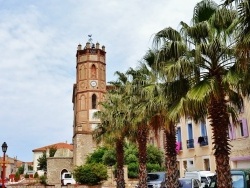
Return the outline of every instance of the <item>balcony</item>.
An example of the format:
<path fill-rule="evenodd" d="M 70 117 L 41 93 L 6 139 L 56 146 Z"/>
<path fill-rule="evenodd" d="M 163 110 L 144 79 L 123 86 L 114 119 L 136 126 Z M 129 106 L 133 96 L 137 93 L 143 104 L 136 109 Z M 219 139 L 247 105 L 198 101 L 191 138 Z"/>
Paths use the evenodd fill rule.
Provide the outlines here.
<path fill-rule="evenodd" d="M 187 141 L 187 148 L 194 148 L 194 139 L 190 139 L 188 140 Z"/>
<path fill-rule="evenodd" d="M 208 145 L 208 137 L 206 136 L 202 136 L 198 138 L 198 143 L 201 145 L 199 146 L 204 146 Z"/>

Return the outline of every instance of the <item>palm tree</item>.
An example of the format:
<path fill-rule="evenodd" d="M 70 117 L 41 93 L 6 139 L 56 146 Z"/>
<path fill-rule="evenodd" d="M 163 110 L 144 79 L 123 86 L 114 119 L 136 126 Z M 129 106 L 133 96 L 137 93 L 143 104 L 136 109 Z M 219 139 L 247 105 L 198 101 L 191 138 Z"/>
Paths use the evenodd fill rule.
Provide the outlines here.
<path fill-rule="evenodd" d="M 130 97 L 128 102 L 130 106 L 131 111 L 130 112 L 131 125 L 130 130 L 135 135 L 136 141 L 138 145 L 139 165 L 139 188 L 147 188 L 147 168 L 146 164 L 147 160 L 147 145 L 149 130 L 153 128 L 153 129 L 157 129 L 158 126 L 152 127 L 151 119 L 153 115 L 153 112 L 151 107 L 152 103 L 151 97 L 148 93 L 146 88 L 156 82 L 155 77 L 151 70 L 145 64 L 141 64 L 137 69 L 130 68 L 126 73 L 131 78 L 129 86 L 127 90 L 127 95 Z"/>
<path fill-rule="evenodd" d="M 148 93 L 150 99 L 147 103 L 148 109 L 150 109 L 152 116 L 150 121 L 150 125 L 157 134 L 159 128 L 164 129 L 165 137 L 165 167 L 167 172 L 167 176 L 166 187 L 178 187 L 178 172 L 176 158 L 177 158 L 176 147 L 176 140 L 175 121 L 170 120 L 168 117 L 168 110 L 171 104 L 174 100 L 173 97 L 167 96 L 167 92 L 171 86 L 171 84 L 167 82 L 165 78 L 164 79 L 164 74 L 156 63 L 157 52 L 153 50 L 149 50 L 146 54 L 143 59 L 146 64 L 151 67 L 151 70 L 156 77 L 158 78 L 156 83 L 147 86 L 142 90 L 145 90 L 145 93 Z M 174 87 L 170 88 L 174 89 Z"/>
<path fill-rule="evenodd" d="M 240 42 L 244 42 L 243 43 L 248 46 L 248 51 L 249 49 L 249 43 L 250 37 L 249 39 L 250 33 L 250 1 L 248 0 L 225 0 L 223 4 L 224 6 L 228 6 L 233 9 L 237 9 L 239 17 L 239 25 L 238 29 L 240 29 L 239 36 Z M 231 6 L 235 1 L 235 6 L 237 7 Z"/>
<path fill-rule="evenodd" d="M 103 142 L 104 144 L 109 145 L 113 147 L 114 143 L 115 143 L 116 156 L 117 166 L 117 176 L 116 180 L 117 184 L 117 188 L 125 188 L 124 173 L 123 167 L 124 165 L 124 139 L 127 133 L 127 129 L 125 121 L 125 113 L 126 108 L 124 108 L 124 103 L 122 100 L 122 95 L 109 91 L 104 102 L 101 103 L 102 107 L 101 111 L 96 112 L 95 115 L 96 118 L 100 118 L 101 122 L 94 131 L 93 134 L 93 138 L 99 143 Z"/>
<path fill-rule="evenodd" d="M 228 106 L 233 103 L 227 103 L 230 101 L 234 102 L 232 99 L 233 96 L 238 96 L 237 106 L 242 106 L 242 101 L 235 89 L 235 85 L 241 78 L 237 72 L 236 66 L 237 64 L 236 58 L 235 41 L 232 36 L 237 35 L 235 28 L 236 12 L 223 8 L 219 8 L 213 1 L 205 0 L 196 5 L 194 9 L 193 25 L 190 26 L 182 21 L 181 24 L 182 28 L 180 33 L 182 41 L 186 41 L 185 47 L 187 51 L 171 61 L 166 61 L 165 73 L 168 77 L 168 81 L 180 79 L 184 78 L 188 80 L 191 86 L 188 91 L 185 97 L 181 99 L 169 115 L 173 117 L 180 112 L 184 114 L 188 114 L 191 99 L 193 102 L 190 108 L 195 109 L 206 106 L 207 110 L 208 118 L 211 124 L 213 134 L 214 154 L 216 160 L 218 187 L 232 187 L 229 162 L 230 146 L 228 142 L 228 129 L 229 119 Z M 173 43 L 170 49 L 177 54 L 180 48 Z M 165 40 L 164 44 L 169 46 L 169 40 Z M 194 110 L 190 112 L 193 114 Z M 194 114 L 199 116 L 200 114 Z"/>
<path fill-rule="evenodd" d="M 139 101 L 136 105 L 135 109 L 139 109 L 139 112 L 142 112 L 144 118 L 147 117 L 146 122 L 143 126 L 154 131 L 157 137 L 158 130 L 163 128 L 166 136 L 165 145 L 166 146 L 165 153 L 165 161 L 167 172 L 167 187 L 178 187 L 178 172 L 176 160 L 176 142 L 175 121 L 168 118 L 168 110 L 171 105 L 175 102 L 177 98 L 186 93 L 185 87 L 182 87 L 187 83 L 185 82 L 181 83 L 179 80 L 176 82 L 167 83 L 164 77 L 163 72 L 158 69 L 155 63 L 156 53 L 150 49 L 147 54 L 144 56 L 143 61 L 140 67 L 140 74 L 132 69 L 131 73 L 136 74 L 136 80 L 142 83 L 139 88 L 136 84 L 136 91 L 139 92 Z M 141 72 L 143 72 L 143 76 L 141 76 Z M 174 90 L 177 93 L 173 93 Z"/>

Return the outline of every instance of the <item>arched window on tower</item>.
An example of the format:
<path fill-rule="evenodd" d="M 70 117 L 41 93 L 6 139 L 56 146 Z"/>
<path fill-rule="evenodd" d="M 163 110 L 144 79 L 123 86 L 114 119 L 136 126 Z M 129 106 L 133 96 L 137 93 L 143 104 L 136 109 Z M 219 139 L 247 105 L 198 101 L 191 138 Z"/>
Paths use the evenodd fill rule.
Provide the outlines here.
<path fill-rule="evenodd" d="M 96 71 L 96 66 L 93 64 L 91 67 L 91 78 L 96 78 L 96 73 L 97 69 Z"/>
<path fill-rule="evenodd" d="M 92 96 L 92 109 L 96 109 L 97 101 L 97 97 L 94 93 Z"/>

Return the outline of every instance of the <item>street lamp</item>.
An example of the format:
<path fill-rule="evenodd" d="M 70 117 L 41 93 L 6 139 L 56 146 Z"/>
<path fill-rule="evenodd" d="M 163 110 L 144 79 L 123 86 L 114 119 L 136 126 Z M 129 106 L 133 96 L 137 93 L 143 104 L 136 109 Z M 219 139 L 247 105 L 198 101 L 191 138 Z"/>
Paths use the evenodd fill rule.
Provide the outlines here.
<path fill-rule="evenodd" d="M 2 188 L 5 188 L 5 184 L 4 186 L 5 180 L 5 154 L 7 150 L 8 147 L 5 141 L 2 145 L 3 157 L 3 164 L 2 171 L 3 169 L 2 178 Z"/>

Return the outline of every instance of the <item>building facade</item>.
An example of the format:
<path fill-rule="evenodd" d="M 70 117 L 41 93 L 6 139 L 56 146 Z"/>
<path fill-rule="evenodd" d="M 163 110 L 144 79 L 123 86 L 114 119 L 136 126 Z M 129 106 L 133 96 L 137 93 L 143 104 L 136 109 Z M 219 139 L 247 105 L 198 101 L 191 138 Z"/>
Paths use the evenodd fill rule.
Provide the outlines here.
<path fill-rule="evenodd" d="M 10 178 L 10 181 L 14 181 L 14 176 L 16 172 L 17 172 L 19 167 L 23 166 L 25 163 L 17 159 L 16 157 L 12 158 L 7 155 L 5 157 L 5 178 Z M 2 178 L 3 174 L 3 157 L 0 157 L 0 170 L 1 174 L 0 179 Z M 32 164 L 30 163 L 29 163 L 30 165 Z"/>
<path fill-rule="evenodd" d="M 244 99 L 244 107 L 239 113 L 239 119 L 238 117 L 239 122 L 238 125 L 234 125 L 232 122 L 229 126 L 229 138 L 231 142 L 230 143 L 232 146 L 232 151 L 230 156 L 231 166 L 233 168 L 250 168 L 250 139 L 249 135 L 250 127 L 250 103 L 248 99 Z"/>
<path fill-rule="evenodd" d="M 215 172 L 215 159 L 213 155 L 212 144 L 212 136 L 211 127 L 208 120 L 201 121 L 196 123 L 191 118 L 187 117 L 188 118 L 182 117 L 176 127 L 177 136 L 176 137 L 176 147 L 178 164 L 180 175 L 180 177 L 184 176 L 186 171 L 199 170 L 203 170 Z"/>
<path fill-rule="evenodd" d="M 199 170 L 205 170 L 214 172 L 216 171 L 216 167 L 213 148 L 213 144 L 211 127 L 208 119 L 196 123 L 189 117 L 182 117 L 176 125 L 176 143 L 177 159 L 180 177 L 183 177 L 186 171 Z M 244 102 L 244 107 L 239 113 L 238 124 L 235 126 L 232 122 L 228 127 L 228 135 L 229 141 L 232 146 L 231 148 L 230 163 L 231 168 L 250 168 L 250 141 L 249 132 L 250 128 L 249 124 L 250 120 L 250 102 L 246 99 Z M 158 138 L 155 138 L 153 132 L 149 136 L 149 143 L 153 144 L 159 147 L 164 151 L 164 142 L 165 136 L 163 131 L 161 131 Z"/>

